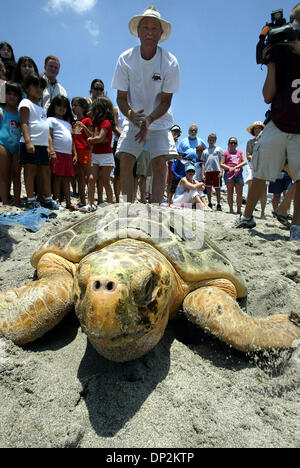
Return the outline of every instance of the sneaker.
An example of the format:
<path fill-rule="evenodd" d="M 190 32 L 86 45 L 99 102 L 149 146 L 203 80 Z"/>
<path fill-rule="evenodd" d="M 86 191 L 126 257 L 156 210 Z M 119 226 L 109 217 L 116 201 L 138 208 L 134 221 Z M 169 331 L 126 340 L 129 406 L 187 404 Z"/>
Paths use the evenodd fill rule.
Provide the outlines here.
<path fill-rule="evenodd" d="M 209 202 L 208 207 L 212 209 L 213 207 L 212 203 L 210 203 Z"/>
<path fill-rule="evenodd" d="M 249 220 L 247 219 L 243 219 L 242 216 L 239 216 L 235 222 L 232 227 L 235 228 L 246 228 L 250 229 L 255 227 L 256 225 L 256 223 L 253 217 L 253 215 Z"/>
<path fill-rule="evenodd" d="M 290 241 L 300 241 L 300 225 L 291 225 L 290 232 Z"/>
<path fill-rule="evenodd" d="M 36 200 L 32 200 L 34 201 L 27 201 L 25 207 L 27 207 L 25 208 L 30 210 L 33 209 L 40 208 L 41 206 L 41 204 Z"/>
<path fill-rule="evenodd" d="M 52 199 L 45 201 L 44 199 L 43 206 L 44 207 L 51 210 L 59 210 L 61 208 L 59 204 L 55 201 Z"/>
<path fill-rule="evenodd" d="M 94 204 L 90 205 L 88 204 L 83 207 L 82 207 L 80 211 L 84 212 L 85 213 L 89 213 L 93 212 L 97 210 L 97 206 Z"/>
<path fill-rule="evenodd" d="M 217 204 L 217 209 L 216 207 L 217 211 L 222 211 L 222 208 L 220 204 Z"/>

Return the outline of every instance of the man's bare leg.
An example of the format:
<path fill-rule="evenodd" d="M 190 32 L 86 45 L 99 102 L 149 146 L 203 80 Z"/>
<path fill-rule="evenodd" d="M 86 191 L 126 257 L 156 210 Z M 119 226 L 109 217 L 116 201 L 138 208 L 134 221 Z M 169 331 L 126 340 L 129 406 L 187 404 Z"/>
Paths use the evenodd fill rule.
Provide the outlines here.
<path fill-rule="evenodd" d="M 300 226 L 300 180 L 299 180 L 295 182 L 295 186 L 294 205 L 294 210 L 292 224 L 295 225 Z"/>
<path fill-rule="evenodd" d="M 266 181 L 261 179 L 254 178 L 248 193 L 247 200 L 243 216 L 247 218 L 251 218 L 253 214 L 255 208 L 258 202 L 262 196 L 265 190 Z"/>
<path fill-rule="evenodd" d="M 152 160 L 153 179 L 152 186 L 152 203 L 156 203 L 161 204 L 163 197 L 165 188 L 166 176 L 166 162 L 169 156 L 159 156 Z"/>
<path fill-rule="evenodd" d="M 134 202 L 133 198 L 134 190 L 134 184 L 133 169 L 136 159 L 132 154 L 126 153 L 119 153 L 120 163 L 120 183 L 121 193 L 127 197 L 127 202 Z"/>

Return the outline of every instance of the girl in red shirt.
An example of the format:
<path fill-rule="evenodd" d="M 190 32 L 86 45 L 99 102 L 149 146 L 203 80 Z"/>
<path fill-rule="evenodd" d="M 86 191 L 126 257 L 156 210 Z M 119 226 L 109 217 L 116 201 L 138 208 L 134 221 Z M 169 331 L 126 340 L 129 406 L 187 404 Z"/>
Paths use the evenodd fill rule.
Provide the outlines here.
<path fill-rule="evenodd" d="M 80 201 L 78 207 L 80 208 L 85 207 L 86 203 L 85 194 L 85 187 L 88 181 L 91 171 L 91 158 L 90 147 L 87 139 L 92 136 L 92 121 L 87 115 L 89 109 L 89 105 L 85 98 L 79 97 L 72 98 L 72 109 L 77 118 L 77 120 L 72 123 L 73 131 L 73 139 L 75 143 L 77 154 L 77 158 L 76 173 L 78 181 L 78 189 Z"/>
<path fill-rule="evenodd" d="M 93 136 L 88 138 L 89 145 L 92 145 L 92 164 L 91 173 L 89 177 L 88 190 L 88 199 L 89 205 L 86 206 L 86 211 L 95 211 L 96 207 L 94 203 L 95 187 L 98 177 L 100 176 L 105 189 L 108 203 L 113 203 L 113 194 L 110 182 L 110 176 L 112 171 L 115 166 L 111 145 L 112 139 L 112 132 L 115 128 L 115 122 L 112 102 L 106 97 L 100 97 L 93 102 L 90 115 L 93 125 Z"/>

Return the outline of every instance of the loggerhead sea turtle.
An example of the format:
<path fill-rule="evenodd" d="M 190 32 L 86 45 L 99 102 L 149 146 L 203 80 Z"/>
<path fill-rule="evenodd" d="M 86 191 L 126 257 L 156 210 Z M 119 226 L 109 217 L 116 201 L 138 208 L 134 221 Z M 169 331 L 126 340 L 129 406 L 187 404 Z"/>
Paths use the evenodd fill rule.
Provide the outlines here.
<path fill-rule="evenodd" d="M 206 237 L 193 241 L 201 228 L 191 221 L 186 221 L 186 212 L 151 206 L 123 204 L 104 208 L 50 238 L 32 257 L 31 262 L 37 269 L 38 280 L 0 294 L 0 334 L 20 345 L 33 341 L 55 326 L 74 306 L 82 328 L 97 351 L 106 358 L 121 362 L 138 358 L 153 348 L 161 339 L 169 318 L 174 318 L 181 308 L 189 320 L 238 350 L 245 351 L 274 348 L 291 348 L 300 336 L 300 327 L 292 318 L 281 314 L 259 319 L 252 318 L 241 310 L 236 300 L 246 297 L 247 291 L 242 278 L 226 256 Z"/>

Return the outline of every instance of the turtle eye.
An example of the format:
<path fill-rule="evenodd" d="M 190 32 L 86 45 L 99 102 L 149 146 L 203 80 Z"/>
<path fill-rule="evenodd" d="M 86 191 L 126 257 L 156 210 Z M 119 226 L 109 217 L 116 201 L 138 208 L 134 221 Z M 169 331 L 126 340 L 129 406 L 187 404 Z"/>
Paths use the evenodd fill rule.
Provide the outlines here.
<path fill-rule="evenodd" d="M 80 269 L 78 275 L 78 284 L 80 291 L 80 296 L 83 297 L 85 293 L 88 282 L 90 275 L 90 267 L 87 265 L 83 265 Z"/>
<path fill-rule="evenodd" d="M 133 282 L 133 293 L 135 301 L 138 304 L 145 305 L 149 304 L 152 300 L 153 292 L 157 284 L 158 275 L 152 272 L 145 276 L 147 277 L 139 278 L 135 278 Z"/>
<path fill-rule="evenodd" d="M 147 281 L 144 287 L 144 293 L 146 297 L 151 295 L 152 297 L 152 292 L 154 288 L 154 279 L 152 275 Z"/>

